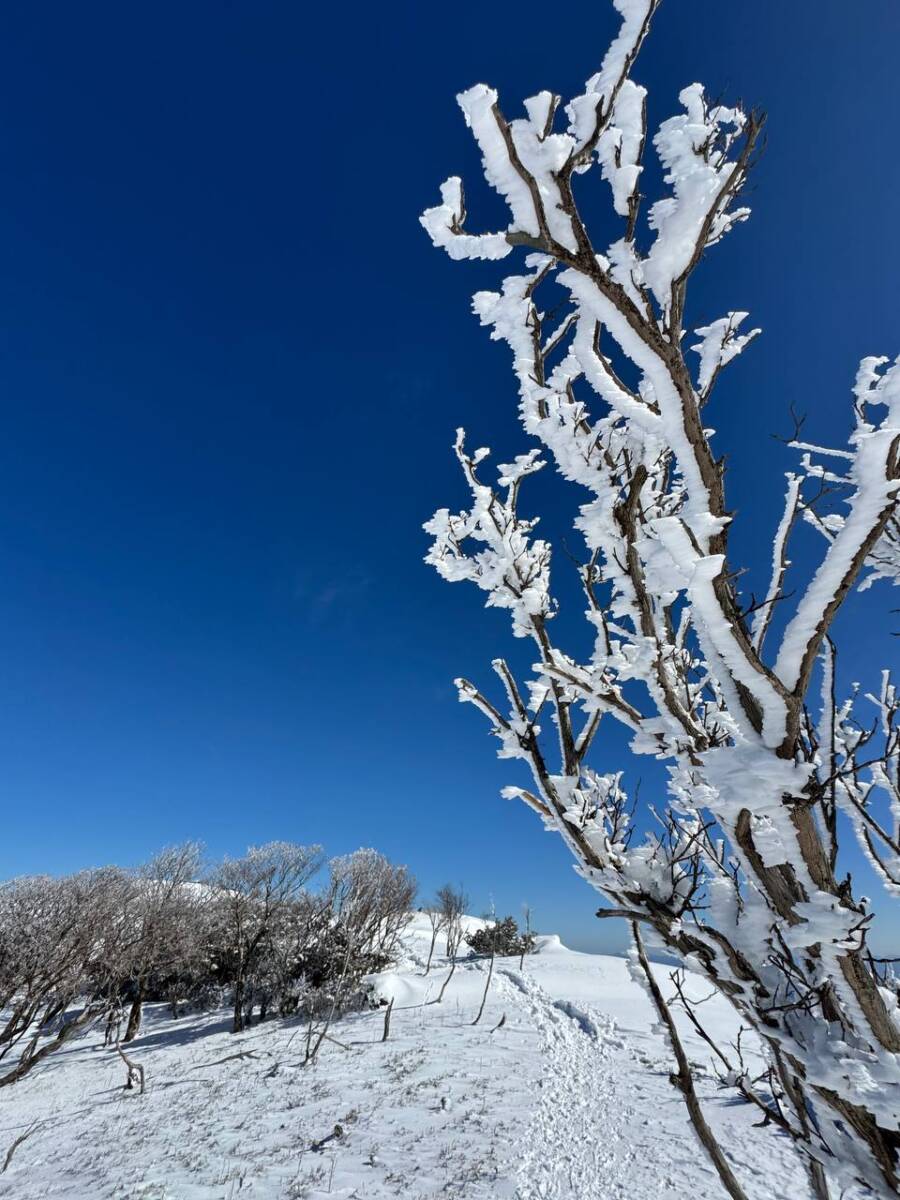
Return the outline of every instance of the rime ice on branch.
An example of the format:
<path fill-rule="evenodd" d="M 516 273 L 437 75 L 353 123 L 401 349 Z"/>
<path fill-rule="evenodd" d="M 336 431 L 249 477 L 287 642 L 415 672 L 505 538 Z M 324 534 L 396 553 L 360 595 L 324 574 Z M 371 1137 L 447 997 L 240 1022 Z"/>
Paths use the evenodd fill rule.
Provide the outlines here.
<path fill-rule="evenodd" d="M 422 221 L 433 242 L 454 258 L 500 259 L 524 249 L 524 264 L 494 291 L 475 294 L 473 307 L 483 326 L 512 350 L 523 427 L 542 446 L 500 468 L 497 484 L 483 478 L 487 450 L 468 453 L 460 430 L 455 447 L 472 502 L 461 514 L 441 509 L 425 527 L 434 539 L 427 559 L 446 580 L 471 580 L 487 594 L 487 604 L 509 610 L 514 634 L 535 644 L 534 677 L 520 683 L 502 658 L 492 664 L 501 684 L 497 699 L 462 679 L 458 693 L 488 717 L 504 758 L 520 758 L 531 772 L 530 786 L 509 788 L 565 839 L 582 874 L 609 902 L 601 913 L 639 921 L 723 992 L 768 1047 L 790 1132 L 808 1156 L 815 1192 L 856 1180 L 888 1196 L 898 1191 L 900 1048 L 896 993 L 865 947 L 871 913 L 840 870 L 838 810 L 843 811 L 891 893 L 900 891 L 899 704 L 888 675 L 867 697 L 836 698 L 830 625 L 857 581 L 900 577 L 897 518 L 900 432 L 900 363 L 864 358 L 854 388 L 856 424 L 845 450 L 826 450 L 797 441 L 802 469 L 788 478 L 784 516 L 775 532 L 771 580 L 753 615 L 743 610 L 731 581 L 724 474 L 701 415 L 722 373 L 760 331 L 740 332 L 748 314 L 736 310 L 693 332 L 685 325 L 687 283 L 707 251 L 750 215 L 738 203 L 763 127 L 760 114 L 709 103 L 700 84 L 683 88 L 680 113 L 664 122 L 651 142 L 664 167 L 664 192 L 641 219 L 641 163 L 647 140 L 645 90 L 629 77 L 659 0 L 613 0 L 623 23 L 599 70 L 567 105 L 546 91 L 524 102 L 525 116 L 507 121 L 494 90 L 480 84 L 458 97 L 490 183 L 509 206 L 510 224 L 500 232 L 468 233 L 461 181 L 452 177 Z M 551 548 L 519 512 L 520 489 L 544 463 L 543 452 L 584 497 L 574 521 L 588 548 L 582 577 L 595 650 L 587 661 L 574 661 L 552 638 Z M 637 842 L 620 771 L 590 767 L 603 720 L 620 722 L 631 732 L 631 748 L 668 764 L 668 795 L 654 799 L 662 831 Z M 622 235 L 609 246 L 595 247 L 574 198 L 575 177 L 592 172 L 608 184 Z M 793 600 L 785 593 L 789 539 L 798 517 L 814 522 L 827 540 L 819 567 Z M 794 604 L 779 647 L 766 642 L 773 606 Z M 841 512 L 821 513 L 822 480 L 846 499 Z M 867 702 L 878 722 L 871 730 L 854 708 Z M 540 300 L 551 287 L 553 320 Z"/>

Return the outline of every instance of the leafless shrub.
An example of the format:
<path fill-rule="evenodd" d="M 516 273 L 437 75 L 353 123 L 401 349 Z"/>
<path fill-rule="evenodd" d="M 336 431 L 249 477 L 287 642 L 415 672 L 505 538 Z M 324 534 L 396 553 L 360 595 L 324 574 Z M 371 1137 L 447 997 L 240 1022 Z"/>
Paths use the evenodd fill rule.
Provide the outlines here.
<path fill-rule="evenodd" d="M 469 897 L 461 886 L 456 888 L 449 884 L 445 884 L 435 893 L 443 916 L 447 942 L 447 956 L 453 958 L 457 953 L 463 937 L 462 918 L 469 906 Z"/>
<path fill-rule="evenodd" d="M 430 971 L 431 965 L 438 934 L 445 926 L 446 919 L 439 904 L 432 904 L 423 909 L 429 921 L 431 929 L 431 938 L 425 970 L 426 976 Z"/>

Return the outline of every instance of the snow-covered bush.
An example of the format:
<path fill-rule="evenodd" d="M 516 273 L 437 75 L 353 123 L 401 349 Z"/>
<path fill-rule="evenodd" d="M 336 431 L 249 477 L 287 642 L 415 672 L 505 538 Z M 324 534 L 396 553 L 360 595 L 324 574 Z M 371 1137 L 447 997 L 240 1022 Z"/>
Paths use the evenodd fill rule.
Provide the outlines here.
<path fill-rule="evenodd" d="M 130 1003 L 129 1017 L 122 1041 L 126 1044 L 136 1037 L 140 1027 L 143 1001 L 166 999 L 176 1007 L 182 997 L 199 998 L 203 990 L 194 986 L 207 972 L 203 945 L 208 935 L 209 893 L 195 885 L 200 873 L 200 847 L 194 842 L 162 850 L 131 876 L 130 903 L 134 935 L 127 948 L 117 986 L 122 999 Z"/>
<path fill-rule="evenodd" d="M 520 957 L 531 952 L 534 948 L 535 938 L 531 932 L 520 932 L 515 919 L 511 916 L 506 916 L 469 933 L 465 937 L 466 944 L 477 954 Z"/>
<path fill-rule="evenodd" d="M 247 992 L 270 944 L 277 938 L 281 924 L 303 892 L 304 887 L 322 866 L 322 852 L 319 846 L 305 847 L 286 842 L 273 842 L 262 846 L 252 847 L 239 859 L 226 858 L 219 866 L 212 878 L 223 938 L 223 961 L 228 961 L 234 994 L 233 1028 L 236 1033 L 242 1030 L 246 1022 L 246 1006 L 253 1007 L 254 999 Z"/>
<path fill-rule="evenodd" d="M 297 976 L 298 986 L 296 1011 L 314 1015 L 322 1012 L 334 1005 L 336 1016 L 369 1004 L 369 992 L 363 982 L 367 976 L 383 971 L 393 961 L 391 955 L 376 951 L 359 949 L 347 929 L 336 923 L 329 931 L 328 935 L 309 947 L 297 963 Z"/>
<path fill-rule="evenodd" d="M 366 848 L 330 861 L 330 900 L 337 921 L 346 932 L 356 952 L 390 957 L 396 948 L 400 934 L 410 920 L 417 889 L 416 881 L 405 866 L 395 866 L 383 855 L 373 849 Z"/>
<path fill-rule="evenodd" d="M 243 859 L 225 861 L 212 876 L 218 920 L 210 952 L 218 982 L 233 992 L 235 1031 L 246 1026 L 257 1008 L 260 1016 L 318 1012 L 325 1006 L 341 1012 L 357 1003 L 361 978 L 390 964 L 399 934 L 410 918 L 416 883 L 405 867 L 396 866 L 375 850 L 365 849 L 329 861 L 327 881 L 316 891 L 305 886 L 323 865 L 320 848 L 274 843 L 250 850 Z"/>
<path fill-rule="evenodd" d="M 831 624 L 858 579 L 897 578 L 897 499 L 900 482 L 900 362 L 863 358 L 854 387 L 854 424 L 845 450 L 824 451 L 798 443 L 804 470 L 789 477 L 784 517 L 775 533 L 771 579 L 754 613 L 741 602 L 727 550 L 732 517 L 725 495 L 723 465 L 704 411 L 724 370 L 758 335 L 738 310 L 692 331 L 687 323 L 687 283 L 706 253 L 750 215 L 738 201 L 760 141 L 762 115 L 710 101 L 696 82 L 680 92 L 680 108 L 651 138 L 664 170 L 663 189 L 642 220 L 642 156 L 648 140 L 645 90 L 630 77 L 659 0 L 613 0 L 623 22 L 598 71 L 567 105 L 546 90 L 526 100 L 523 115 L 508 121 L 492 88 L 479 84 L 458 97 L 481 154 L 485 177 L 510 208 L 510 224 L 497 232 L 468 233 L 461 180 L 450 177 L 421 221 L 433 241 L 453 258 L 499 260 L 524 251 L 524 262 L 493 291 L 477 292 L 473 308 L 482 325 L 511 349 L 523 429 L 540 444 L 498 468 L 496 483 L 483 477 L 488 450 L 468 451 L 460 429 L 454 448 L 470 497 L 463 512 L 438 511 L 425 527 L 433 539 L 427 559 L 446 580 L 474 582 L 491 606 L 509 611 L 514 637 L 531 640 L 532 676 L 521 682 L 504 659 L 494 660 L 500 699 L 461 679 L 458 694 L 485 714 L 506 758 L 525 762 L 532 782 L 507 788 L 564 838 L 583 877 L 607 899 L 601 914 L 647 925 L 660 943 L 719 988 L 767 1046 L 791 1116 L 787 1127 L 807 1155 L 816 1194 L 827 1195 L 826 1173 L 841 1185 L 852 1178 L 891 1196 L 899 1188 L 900 1038 L 895 1005 L 865 944 L 873 913 L 853 888 L 840 859 L 841 811 L 893 897 L 900 888 L 900 701 L 887 673 L 868 694 L 837 696 Z M 587 546 L 582 578 L 593 652 L 579 660 L 555 640 L 550 545 L 519 510 L 522 488 L 546 463 L 545 452 L 580 494 L 575 525 Z M 598 728 L 609 721 L 625 727 L 633 753 L 654 756 L 667 767 L 666 792 L 652 798 L 660 832 L 636 838 L 620 763 L 597 762 Z M 787 595 L 788 539 L 799 513 L 828 538 L 818 568 Z M 619 235 L 596 245 L 575 201 L 589 174 L 608 183 Z M 818 484 L 824 477 L 841 510 L 823 513 Z M 792 613 L 775 646 L 775 604 Z"/>
<path fill-rule="evenodd" d="M 133 932 L 129 911 L 133 890 L 127 872 L 105 867 L 59 879 L 41 876 L 16 879 L 0 887 L 0 1088 L 16 1082 L 47 1056 L 107 1012 Z"/>
<path fill-rule="evenodd" d="M 0 1087 L 17 1081 L 44 1057 L 101 1018 L 106 1018 L 108 1040 L 130 1041 L 138 1034 L 145 1002 L 166 1001 L 177 1016 L 180 1006 L 210 1007 L 230 1001 L 235 1031 L 244 1028 L 253 1017 L 327 1011 L 333 1016 L 365 1001 L 364 977 L 390 964 L 416 890 L 411 874 L 370 849 L 332 861 L 326 882 L 316 889 L 310 885 L 324 862 L 319 848 L 278 842 L 251 848 L 241 858 L 225 860 L 207 872 L 201 866 L 199 849 L 194 843 L 165 850 L 136 870 L 105 868 L 61 878 L 27 877 L 0 884 Z"/>

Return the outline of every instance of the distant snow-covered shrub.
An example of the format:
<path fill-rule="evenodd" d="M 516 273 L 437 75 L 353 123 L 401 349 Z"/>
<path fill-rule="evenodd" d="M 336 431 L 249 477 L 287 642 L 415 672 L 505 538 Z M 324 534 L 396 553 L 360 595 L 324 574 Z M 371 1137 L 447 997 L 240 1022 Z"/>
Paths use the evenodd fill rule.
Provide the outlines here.
<path fill-rule="evenodd" d="M 510 956 L 518 957 L 533 950 L 536 936 L 530 932 L 520 932 L 514 917 L 507 916 L 466 935 L 465 940 L 469 947 L 478 954 L 495 955 L 499 957 Z"/>

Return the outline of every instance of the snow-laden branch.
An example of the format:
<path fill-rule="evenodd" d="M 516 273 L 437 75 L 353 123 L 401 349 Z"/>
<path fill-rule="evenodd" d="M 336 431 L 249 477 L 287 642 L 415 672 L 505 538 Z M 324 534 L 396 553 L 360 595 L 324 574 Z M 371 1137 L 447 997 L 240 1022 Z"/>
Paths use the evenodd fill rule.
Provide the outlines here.
<path fill-rule="evenodd" d="M 480 84 L 459 96 L 487 178 L 509 208 L 509 223 L 500 233 L 467 234 L 460 181 L 451 178 L 422 220 L 433 242 L 455 259 L 507 257 L 515 246 L 528 251 L 522 268 L 472 300 L 479 322 L 511 350 L 523 429 L 540 444 L 501 468 L 496 486 L 480 477 L 487 451 L 466 452 L 461 433 L 455 447 L 469 494 L 468 508 L 456 514 L 442 508 L 425 527 L 433 538 L 427 559 L 446 580 L 474 582 L 490 605 L 509 611 L 514 636 L 531 639 L 535 659 L 530 677 L 519 682 L 503 659 L 495 660 L 500 700 L 461 680 L 459 694 L 489 720 L 502 757 L 526 764 L 531 784 L 507 788 L 563 837 L 583 877 L 602 893 L 615 913 L 652 927 L 656 937 L 719 988 L 767 1046 L 813 1170 L 893 1195 L 900 1182 L 895 1154 L 900 1076 L 900 1031 L 893 999 L 865 946 L 872 915 L 841 873 L 839 808 L 890 890 L 900 878 L 897 700 L 889 682 L 878 691 L 879 738 L 857 725 L 853 702 L 838 703 L 828 634 L 837 611 L 863 571 L 899 578 L 897 520 L 900 365 L 863 359 L 855 391 L 856 428 L 846 448 L 821 453 L 812 442 L 788 486 L 763 600 L 742 604 L 729 558 L 724 469 L 702 415 L 723 372 L 760 334 L 737 309 L 684 337 L 689 280 L 709 249 L 750 214 L 738 201 L 762 134 L 759 114 L 708 102 L 699 83 L 680 92 L 681 110 L 648 139 L 646 93 L 630 76 L 657 5 L 653 0 L 614 0 L 623 24 L 598 72 L 568 105 L 546 90 L 525 101 L 525 116 L 507 120 L 494 90 Z M 580 661 L 556 644 L 549 544 L 519 512 L 521 487 L 550 459 L 580 496 L 574 524 L 586 544 L 587 562 L 581 571 L 594 649 Z M 622 769 L 598 769 L 589 762 L 605 745 L 597 730 L 609 719 L 626 729 L 632 751 L 665 761 L 668 785 L 645 806 L 659 827 L 642 841 L 634 835 Z M 813 521 L 827 540 L 823 564 L 799 594 L 774 663 L 763 657 L 775 607 L 788 607 L 789 542 L 798 517 Z M 596 248 L 573 195 L 572 176 L 593 170 L 610 186 L 612 218 L 623 225 L 606 249 Z M 641 224 L 642 156 L 651 140 L 664 168 L 664 189 Z M 809 716 L 813 668 L 822 655 L 823 714 L 815 729 Z M 851 492 L 846 513 L 822 512 L 815 488 Z"/>
<path fill-rule="evenodd" d="M 757 611 L 752 625 L 751 634 L 754 648 L 757 652 L 761 650 L 776 602 L 782 597 L 784 581 L 789 562 L 787 555 L 789 537 L 798 513 L 800 501 L 801 477 L 788 472 L 784 511 L 776 532 L 773 547 L 771 578 L 765 597 Z"/>
<path fill-rule="evenodd" d="M 694 331 L 701 340 L 691 348 L 701 356 L 697 382 L 697 390 L 702 402 L 707 400 L 721 370 L 744 350 L 749 343 L 762 332 L 757 328 L 745 334 L 738 334 L 737 330 L 749 314 L 745 312 L 733 312 L 707 326 L 698 328 Z"/>
<path fill-rule="evenodd" d="M 728 204 L 742 184 L 754 143 L 749 138 L 736 160 L 729 157 L 748 120 L 740 108 L 708 107 L 702 85 L 696 83 L 679 93 L 685 112 L 664 122 L 653 141 L 666 173 L 664 181 L 672 186 L 672 194 L 656 202 L 650 210 L 649 223 L 657 235 L 644 261 L 644 277 L 660 305 L 667 310 L 680 303 L 680 286 L 705 249 L 719 241 L 736 223 L 749 217 L 749 207 L 728 210 Z"/>
<path fill-rule="evenodd" d="M 842 495 L 845 488 L 855 488 L 859 473 L 859 455 L 840 448 L 819 446 L 794 438 L 789 445 L 802 452 L 801 467 L 807 479 L 819 482 L 820 495 L 830 490 Z M 867 417 L 870 403 L 889 402 L 894 413 L 889 410 L 879 428 L 884 435 L 892 424 L 896 429 L 896 377 L 898 366 L 897 362 L 883 374 L 878 370 L 889 361 L 884 358 L 867 358 L 862 361 L 855 386 L 857 427 L 856 438 L 864 438 L 873 431 Z M 859 584 L 861 590 L 865 590 L 881 579 L 900 584 L 900 519 L 896 506 L 891 508 L 877 536 L 872 536 L 865 560 L 866 573 Z M 804 507 L 803 516 L 832 544 L 848 523 L 846 515 L 838 511 L 820 513 L 815 502 Z M 845 474 L 819 462 L 819 458 L 834 459 L 850 464 Z M 858 486 L 850 504 L 855 504 L 860 499 Z M 893 449 L 895 473 L 897 450 Z"/>
<path fill-rule="evenodd" d="M 453 259 L 500 259 L 511 252 L 512 247 L 503 233 L 472 235 L 463 232 L 465 213 L 461 180 L 457 177 L 451 177 L 441 187 L 442 204 L 426 211 L 422 217 L 422 223 L 435 244 L 441 246 Z"/>
<path fill-rule="evenodd" d="M 477 468 L 489 452 L 485 447 L 468 456 L 465 450 L 463 430 L 458 430 L 455 450 L 466 477 L 473 499 L 472 509 L 457 516 L 441 509 L 424 527 L 435 538 L 426 560 L 448 581 L 470 580 L 488 594 L 487 605 L 512 610 L 514 636 L 525 637 L 531 635 L 535 618 L 547 618 L 553 615 L 549 591 L 550 548 L 547 543 L 529 536 L 537 522 L 520 520 L 515 508 L 521 478 L 544 467 L 536 449 L 501 467 L 501 483 L 506 489 L 505 498 L 498 497 L 492 489 L 478 481 Z M 463 547 L 468 538 L 484 546 L 482 550 L 469 555 Z"/>
<path fill-rule="evenodd" d="M 862 361 L 854 390 L 857 403 L 857 424 L 850 441 L 855 450 L 845 479 L 854 489 L 847 515 L 836 529 L 824 559 L 801 600 L 796 613 L 784 633 L 774 671 L 790 690 L 804 689 L 818 650 L 836 611 L 881 538 L 896 519 L 898 491 L 900 487 L 900 359 L 881 374 L 878 369 L 889 361 L 884 358 L 867 358 Z M 887 409 L 876 425 L 869 421 L 868 415 L 871 406 Z"/>

